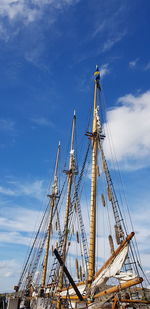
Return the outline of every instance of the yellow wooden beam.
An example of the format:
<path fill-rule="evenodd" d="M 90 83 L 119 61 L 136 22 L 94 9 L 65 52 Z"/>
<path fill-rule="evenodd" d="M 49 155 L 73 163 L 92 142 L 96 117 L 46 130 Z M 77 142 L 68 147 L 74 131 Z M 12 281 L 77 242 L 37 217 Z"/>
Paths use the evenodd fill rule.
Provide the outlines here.
<path fill-rule="evenodd" d="M 135 285 L 140 284 L 143 280 L 143 278 L 139 277 L 136 278 L 131 280 L 126 281 L 128 282 L 122 283 L 120 285 L 114 286 L 110 288 L 104 290 L 93 296 L 93 299 L 95 299 L 109 294 L 116 293 L 120 291 L 128 288 Z M 78 297 L 76 296 L 69 296 L 69 299 L 73 301 L 77 301 L 78 299 Z M 61 296 L 62 299 L 67 299 L 67 296 Z M 87 297 L 87 296 L 83 296 L 83 297 L 86 301 Z"/>

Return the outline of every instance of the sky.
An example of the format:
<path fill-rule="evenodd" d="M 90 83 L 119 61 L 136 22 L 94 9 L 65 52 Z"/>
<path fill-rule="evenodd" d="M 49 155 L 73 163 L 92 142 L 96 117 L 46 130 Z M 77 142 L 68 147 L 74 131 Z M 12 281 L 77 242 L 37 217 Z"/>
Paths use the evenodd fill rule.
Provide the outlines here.
<path fill-rule="evenodd" d="M 10 291 L 17 282 L 32 234 L 44 208 L 49 180 L 52 174 L 57 146 L 60 139 L 62 146 L 62 157 L 65 155 L 70 134 L 71 123 L 74 111 L 76 109 L 78 138 L 79 142 L 84 138 L 88 120 L 89 110 L 93 97 L 93 74 L 96 64 L 100 66 L 103 100 L 106 105 L 106 112 L 104 128 L 107 136 L 111 136 L 112 146 L 119 165 L 123 180 L 127 199 L 137 237 L 142 262 L 146 272 L 150 273 L 149 223 L 150 219 L 149 201 L 150 197 L 149 189 L 150 177 L 150 103 L 150 44 L 149 40 L 150 26 L 149 14 L 150 4 L 149 0 L 123 0 L 25 0 L 0 0 L 0 93 L 1 97 L 0 110 L 0 223 L 0 269 L 1 274 L 0 291 Z M 104 146 L 107 159 L 112 167 L 113 158 L 106 139 Z"/>

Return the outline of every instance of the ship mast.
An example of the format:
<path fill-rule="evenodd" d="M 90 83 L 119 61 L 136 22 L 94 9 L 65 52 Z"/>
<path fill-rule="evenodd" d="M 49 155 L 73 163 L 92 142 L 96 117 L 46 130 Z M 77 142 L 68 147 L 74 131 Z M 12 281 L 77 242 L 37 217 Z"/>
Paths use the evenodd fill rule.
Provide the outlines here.
<path fill-rule="evenodd" d="M 96 229 L 96 200 L 97 180 L 97 149 L 98 145 L 97 132 L 97 91 L 98 87 L 100 90 L 99 78 L 100 80 L 100 74 L 98 66 L 96 66 L 96 70 L 94 74 L 95 78 L 94 93 L 93 114 L 93 120 L 92 133 L 86 135 L 89 135 L 92 140 L 92 168 L 91 185 L 91 189 L 90 210 L 90 230 L 89 251 L 89 255 L 88 274 L 88 282 L 92 282 L 94 274 L 95 274 L 95 249 Z"/>
<path fill-rule="evenodd" d="M 53 212 L 56 200 L 59 196 L 58 195 L 57 176 L 58 170 L 58 166 L 60 151 L 60 144 L 59 142 L 56 158 L 55 168 L 54 175 L 54 179 L 52 187 L 52 193 L 49 195 L 48 196 L 50 199 L 50 205 L 49 222 L 47 234 L 46 247 L 44 259 L 43 266 L 42 277 L 41 286 L 42 290 L 45 286 L 46 281 L 46 277 L 48 261 L 49 253 L 50 241 L 52 226 Z"/>
<path fill-rule="evenodd" d="M 71 191 L 74 173 L 75 173 L 75 168 L 74 149 L 74 141 L 75 133 L 76 115 L 74 111 L 74 114 L 72 126 L 71 145 L 70 151 L 69 168 L 69 169 L 64 171 L 67 175 L 68 178 L 67 191 L 66 207 L 65 214 L 64 233 L 64 238 L 62 252 L 62 259 L 65 264 L 66 252 L 67 243 L 68 233 L 69 215 L 69 212 L 71 200 Z M 58 287 L 58 291 L 62 291 L 61 290 L 63 286 L 63 274 L 64 276 L 63 270 L 63 266 L 60 267 L 59 278 Z M 60 301 L 58 301 L 57 306 L 58 309 L 60 306 Z"/>

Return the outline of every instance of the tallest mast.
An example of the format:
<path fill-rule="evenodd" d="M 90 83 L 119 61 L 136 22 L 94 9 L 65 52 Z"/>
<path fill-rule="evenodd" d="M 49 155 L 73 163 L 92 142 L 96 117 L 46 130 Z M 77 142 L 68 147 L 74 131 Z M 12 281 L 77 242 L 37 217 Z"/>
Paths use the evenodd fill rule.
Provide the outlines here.
<path fill-rule="evenodd" d="M 96 66 L 96 70 L 94 74 L 95 78 L 94 92 L 93 113 L 93 121 L 92 134 L 90 134 L 92 141 L 92 170 L 91 187 L 90 216 L 90 234 L 89 255 L 88 276 L 88 281 L 90 281 L 91 282 L 95 273 L 95 250 L 96 230 L 96 199 L 97 179 L 97 146 L 98 142 L 97 137 L 97 89 L 100 88 L 99 79 L 100 81 L 100 74 L 98 66 Z"/>

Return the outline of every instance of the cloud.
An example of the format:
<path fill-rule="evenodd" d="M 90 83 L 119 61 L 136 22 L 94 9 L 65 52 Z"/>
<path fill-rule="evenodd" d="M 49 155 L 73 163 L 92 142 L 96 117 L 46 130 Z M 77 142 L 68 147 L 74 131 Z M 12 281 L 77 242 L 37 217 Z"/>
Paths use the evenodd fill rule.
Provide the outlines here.
<path fill-rule="evenodd" d="M 31 238 L 30 237 L 26 237 L 17 232 L 0 232 L 0 242 L 1 244 L 5 243 L 12 244 L 16 244 L 29 246 L 29 244 L 31 240 Z"/>
<path fill-rule="evenodd" d="M 148 62 L 145 66 L 144 70 L 146 70 L 144 71 L 150 70 L 150 62 Z"/>
<path fill-rule="evenodd" d="M 103 15 L 100 17 L 102 17 L 100 20 L 96 21 L 96 28 L 94 32 L 93 33 L 93 37 L 104 33 L 105 32 L 109 33 L 117 32 L 114 30 L 118 29 L 123 22 L 125 17 L 125 14 L 128 9 L 125 3 L 121 4 L 116 2 L 116 4 L 114 3 L 110 6 L 108 7 L 107 3 L 104 2 L 103 5 Z M 100 4 L 100 8 L 102 5 L 103 4 Z M 96 9 L 97 11 L 97 8 Z M 98 13 L 99 15 L 99 12 Z"/>
<path fill-rule="evenodd" d="M 22 19 L 22 22 L 26 24 L 33 22 L 40 14 L 39 8 L 34 5 L 32 7 L 30 6 L 28 1 L 20 0 L 1 0 L 0 5 L 0 13 L 1 17 L 7 17 L 10 23 L 14 22 L 12 21 L 18 19 Z"/>
<path fill-rule="evenodd" d="M 0 210 L 0 224 L 1 228 L 0 235 L 0 243 L 12 243 L 25 245 L 29 245 L 29 241 L 31 237 L 31 232 L 33 232 L 37 229 L 43 215 L 41 208 L 41 201 L 44 201 L 44 197 L 46 197 L 46 193 L 46 189 L 43 181 L 41 180 L 22 182 L 10 178 L 7 182 L 5 186 L 0 186 L 1 207 Z M 34 210 L 33 208 L 36 200 L 36 208 L 40 206 L 40 210 Z M 25 232 L 27 234 L 21 234 Z M 48 201 L 46 203 L 46 198 L 45 199 L 46 204 Z M 27 203 L 27 207 L 25 203 Z"/>
<path fill-rule="evenodd" d="M 128 9 L 125 3 L 121 4 L 114 1 L 113 5 L 109 5 L 109 9 L 107 3 L 102 4 L 103 6 L 103 13 L 101 13 L 101 17 L 96 19 L 95 26 L 95 30 L 93 31 L 92 38 L 99 37 L 100 41 L 102 38 L 102 47 L 100 48 L 101 52 L 105 52 L 109 51 L 112 47 L 120 41 L 121 41 L 123 37 L 127 34 L 127 28 L 125 25 L 125 18 L 126 18 L 129 11 L 129 6 Z"/>
<path fill-rule="evenodd" d="M 0 262 L 0 271 L 2 276 L 5 277 L 9 277 L 13 275 L 14 271 L 14 268 L 18 273 L 17 269 L 18 265 L 15 260 L 3 260 L 1 261 Z"/>
<path fill-rule="evenodd" d="M 100 68 L 100 73 L 102 79 L 105 75 L 109 74 L 108 64 L 103 64 Z"/>
<path fill-rule="evenodd" d="M 135 236 L 138 246 L 139 253 L 140 255 L 141 263 L 144 268 L 149 268 L 149 256 L 150 252 L 149 245 L 149 240 L 150 236 L 149 225 L 150 211 L 149 206 L 147 202 L 144 202 L 141 209 L 141 202 L 140 205 L 137 203 L 136 204 L 136 210 L 132 211 L 131 213 L 132 221 L 134 226 Z M 145 210 L 143 213 L 143 209 Z M 146 212 L 146 216 L 145 214 Z"/>
<path fill-rule="evenodd" d="M 15 128 L 15 122 L 11 120 L 5 119 L 0 119 L 0 131 L 7 132 L 14 132 Z"/>
<path fill-rule="evenodd" d="M 17 240 L 17 244 L 20 239 L 21 239 L 21 243 L 24 244 L 24 239 L 28 240 L 24 237 L 22 242 L 22 238 L 18 238 L 21 235 L 17 233 L 20 232 L 31 232 L 35 230 L 35 221 L 39 222 L 42 217 L 42 212 L 37 210 L 34 210 L 12 205 L 11 207 L 9 206 L 1 207 L 0 215 L 1 213 L 0 221 L 0 225 L 4 232 L 5 231 L 12 231 L 16 233 L 17 234 L 10 234 L 8 238 L 6 233 L 3 235 L 0 240 L 5 242 L 6 241 L 11 243 Z"/>
<path fill-rule="evenodd" d="M 114 45 L 120 41 L 121 41 L 122 38 L 126 35 L 126 31 L 125 31 L 118 33 L 107 39 L 103 46 L 103 47 L 102 51 L 105 52 L 110 50 Z"/>
<path fill-rule="evenodd" d="M 0 235 L 0 243 L 9 243 L 25 245 L 29 245 L 29 240 L 31 240 L 31 234 L 37 229 L 43 215 L 42 210 L 36 210 L 32 209 L 34 205 L 33 204 L 33 198 L 41 201 L 45 195 L 45 188 L 42 180 L 33 181 L 33 182 L 29 181 L 25 183 L 10 179 L 7 182 L 8 186 L 0 186 L 1 203 L 0 214 L 0 224 L 1 228 Z M 28 203 L 30 209 L 25 206 L 21 207 L 20 204 L 24 203 L 24 197 L 26 197 L 26 203 Z M 37 200 L 36 202 L 36 207 L 39 207 Z M 19 204 L 17 203 L 19 199 Z"/>
<path fill-rule="evenodd" d="M 3 18 L 7 18 L 10 24 L 14 25 L 13 24 L 14 21 L 19 20 L 22 24 L 27 25 L 34 22 L 35 21 L 40 19 L 43 15 L 43 14 L 48 8 L 51 9 L 51 12 L 58 11 L 62 10 L 71 5 L 73 5 L 80 1 L 78 0 L 56 0 L 58 1 L 52 0 L 41 0 L 43 1 L 37 0 L 30 0 L 32 1 L 26 0 L 28 1 L 20 0 L 1 0 L 0 3 L 0 16 Z M 51 17 L 50 16 L 51 21 L 55 21 L 55 19 L 51 18 L 53 17 L 53 13 Z"/>
<path fill-rule="evenodd" d="M 1 275 L 0 288 L 0 292 L 1 292 L 5 293 L 10 291 L 13 290 L 13 287 L 16 282 L 17 284 L 18 277 L 20 273 L 21 269 L 21 265 L 20 264 L 17 260 L 13 259 L 8 259 L 6 260 L 1 260 L 0 263 L 0 271 Z"/>
<path fill-rule="evenodd" d="M 136 58 L 136 59 L 129 62 L 129 67 L 132 69 L 136 69 L 134 68 L 138 69 L 137 68 L 141 71 L 146 71 L 150 70 L 150 62 L 146 63 L 148 64 L 142 63 L 141 64 L 140 58 Z"/>
<path fill-rule="evenodd" d="M 123 96 L 118 99 L 118 106 L 107 112 L 107 122 L 104 126 L 105 131 L 106 135 L 111 133 L 113 148 L 115 152 L 118 161 L 120 161 L 120 167 L 129 170 L 135 170 L 141 168 L 146 167 L 150 165 L 150 134 L 149 136 L 150 128 L 150 103 L 150 90 L 137 96 L 130 94 Z M 108 159 L 112 161 L 112 155 L 109 149 L 108 140 L 106 139 L 104 143 Z"/>
<path fill-rule="evenodd" d="M 8 196 L 15 196 L 16 194 L 16 192 L 8 188 L 7 188 L 0 186 L 0 193 Z"/>
<path fill-rule="evenodd" d="M 27 196 L 40 200 L 42 200 L 44 196 L 45 191 L 44 182 L 43 180 L 37 180 L 32 182 L 30 181 L 22 183 L 18 181 L 9 181 L 7 187 L 1 186 L 0 187 L 0 194 L 8 196 Z"/>
<path fill-rule="evenodd" d="M 39 117 L 41 118 L 32 118 L 31 121 L 35 124 L 41 126 L 48 126 L 53 127 L 54 125 L 52 122 L 47 119 L 43 117 Z"/>
<path fill-rule="evenodd" d="M 104 20 L 102 20 L 104 21 L 99 24 L 101 25 L 96 26 L 96 30 L 93 32 L 92 36 L 93 38 L 97 36 L 99 34 L 100 34 L 107 29 L 108 25 L 108 22 L 107 24 L 108 21 L 106 23 L 106 19 Z"/>
<path fill-rule="evenodd" d="M 59 22 L 59 16 L 68 9 L 72 6 L 79 2 L 81 0 L 41 0 L 0 0 L 0 40 L 7 44 L 4 45 L 4 49 L 8 50 L 8 46 L 20 57 L 21 53 L 24 59 L 28 62 L 44 71 L 48 71 L 49 67 L 44 61 L 44 54 L 47 47 L 47 38 L 49 41 L 52 49 L 51 41 L 57 38 L 58 32 L 60 36 L 59 30 L 56 29 L 56 23 Z M 16 47 L 16 42 L 19 38 L 19 47 L 20 48 Z M 49 36 L 47 36 L 47 31 L 49 32 Z"/>
<path fill-rule="evenodd" d="M 136 59 L 129 62 L 129 67 L 132 69 L 136 67 L 139 60 L 139 58 L 136 58 Z"/>
<path fill-rule="evenodd" d="M 9 39 L 9 32 L 8 34 L 7 30 L 3 24 L 0 24 L 0 39 L 1 39 L 7 42 Z"/>

